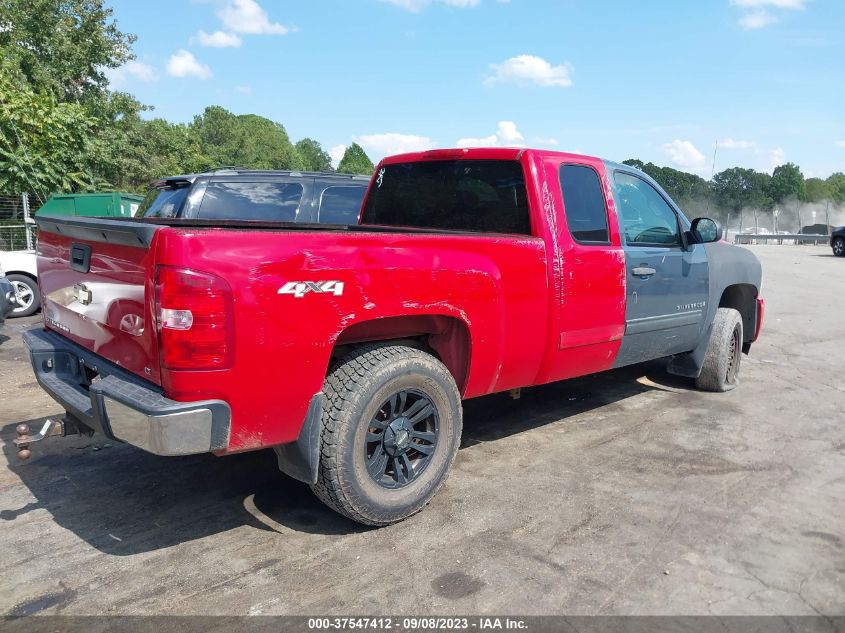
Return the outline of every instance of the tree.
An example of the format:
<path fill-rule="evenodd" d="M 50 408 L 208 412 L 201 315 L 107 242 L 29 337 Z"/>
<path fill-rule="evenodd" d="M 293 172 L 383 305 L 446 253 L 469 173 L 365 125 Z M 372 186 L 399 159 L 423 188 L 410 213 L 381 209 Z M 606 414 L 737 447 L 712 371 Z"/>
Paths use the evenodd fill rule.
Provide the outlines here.
<path fill-rule="evenodd" d="M 770 198 L 776 203 L 780 203 L 793 196 L 802 202 L 806 199 L 806 187 L 803 175 L 798 167 L 792 163 L 788 163 L 775 168 L 768 186 L 767 192 Z"/>
<path fill-rule="evenodd" d="M 219 106 L 210 106 L 205 109 L 202 115 L 195 117 L 189 129 L 197 136 L 202 154 L 206 159 L 207 167 L 233 166 L 257 169 L 304 169 L 304 163 L 291 142 L 284 127 L 280 124 L 261 116 L 250 114 L 237 116 Z"/>
<path fill-rule="evenodd" d="M 327 152 L 323 150 L 319 142 L 309 138 L 305 138 L 296 143 L 295 147 L 303 163 L 305 169 L 309 171 L 332 171 L 331 158 Z"/>
<path fill-rule="evenodd" d="M 715 175 L 712 181 L 712 188 L 717 204 L 728 211 L 736 213 L 747 207 L 766 210 L 771 209 L 772 202 L 767 193 L 770 177 L 766 174 L 750 169 L 735 167 L 725 170 Z"/>
<path fill-rule="evenodd" d="M 681 205 L 693 201 L 706 201 L 710 194 L 710 188 L 707 182 L 699 176 L 667 167 L 659 167 L 651 163 L 645 163 L 637 159 L 627 159 L 624 164 L 637 168 L 651 177 L 664 189 L 675 202 Z"/>
<path fill-rule="evenodd" d="M 831 199 L 831 188 L 827 181 L 817 178 L 810 178 L 805 181 L 806 191 L 806 200 L 809 202 L 819 202 Z"/>
<path fill-rule="evenodd" d="M 831 198 L 832 201 L 839 204 L 845 203 L 845 173 L 837 172 L 833 174 L 825 181 L 829 189 Z"/>
<path fill-rule="evenodd" d="M 56 190 L 71 191 L 82 190 L 105 184 L 95 175 L 92 145 L 89 139 L 96 125 L 96 120 L 92 118 L 83 106 L 77 103 L 59 103 L 54 95 L 46 91 L 37 92 L 25 85 L 20 86 L 7 70 L 5 60 L 0 60 L 0 191 L 11 193 L 31 192 L 43 200 Z"/>
<path fill-rule="evenodd" d="M 115 68 L 134 58 L 131 47 L 137 37 L 120 31 L 112 17 L 112 9 L 104 7 L 104 0 L 0 0 L 0 56 L 9 63 L 12 73 L 37 92 L 49 91 L 59 103 L 101 98 L 107 90 L 106 69 Z"/>
<path fill-rule="evenodd" d="M 641 160 L 637 159 L 628 159 L 624 161 L 623 160 L 623 164 L 634 167 L 640 170 L 644 170 L 644 164 Z"/>
<path fill-rule="evenodd" d="M 341 173 L 371 175 L 374 170 L 374 165 L 361 147 L 356 143 L 352 143 L 346 150 L 338 166 L 337 172 Z"/>
<path fill-rule="evenodd" d="M 139 104 L 128 96 L 117 93 L 121 97 L 128 97 L 136 107 L 126 106 L 120 118 L 99 133 L 98 142 L 102 144 L 103 159 L 99 169 L 106 180 L 117 190 L 144 191 L 160 176 L 201 171 L 208 168 L 207 160 L 201 153 L 198 139 L 185 124 L 172 124 L 160 118 L 147 121 L 140 118 Z"/>

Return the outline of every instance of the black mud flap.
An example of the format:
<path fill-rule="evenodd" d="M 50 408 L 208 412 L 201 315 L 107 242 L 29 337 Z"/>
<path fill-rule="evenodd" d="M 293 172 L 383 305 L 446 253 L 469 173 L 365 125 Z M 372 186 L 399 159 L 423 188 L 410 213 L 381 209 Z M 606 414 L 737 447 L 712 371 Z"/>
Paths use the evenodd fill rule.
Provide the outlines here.
<path fill-rule="evenodd" d="M 322 417 L 324 398 L 323 393 L 318 393 L 312 398 L 298 439 L 294 442 L 273 447 L 277 457 L 280 470 L 287 475 L 298 480 L 312 485 L 317 483 L 320 452 Z"/>

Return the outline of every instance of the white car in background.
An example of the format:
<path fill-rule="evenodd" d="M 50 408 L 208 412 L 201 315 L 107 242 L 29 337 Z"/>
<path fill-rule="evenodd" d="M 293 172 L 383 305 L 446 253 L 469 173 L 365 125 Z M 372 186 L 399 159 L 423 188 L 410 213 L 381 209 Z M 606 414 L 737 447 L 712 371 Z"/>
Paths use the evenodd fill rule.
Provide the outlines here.
<path fill-rule="evenodd" d="M 7 317 L 19 317 L 32 315 L 40 309 L 40 296 L 37 279 L 36 256 L 35 251 L 0 251 L 0 267 L 6 274 L 6 278 L 11 284 L 16 295 L 17 305 Z"/>

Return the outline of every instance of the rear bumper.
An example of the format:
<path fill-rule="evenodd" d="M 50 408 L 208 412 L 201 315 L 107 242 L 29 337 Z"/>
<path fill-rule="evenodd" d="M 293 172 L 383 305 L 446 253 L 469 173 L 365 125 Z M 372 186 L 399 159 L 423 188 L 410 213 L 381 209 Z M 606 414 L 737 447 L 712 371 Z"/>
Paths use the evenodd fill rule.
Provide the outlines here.
<path fill-rule="evenodd" d="M 231 413 L 228 404 L 220 400 L 180 402 L 166 398 L 160 389 L 53 332 L 39 329 L 26 331 L 23 336 L 37 381 L 45 391 L 68 411 L 78 422 L 115 440 L 127 443 L 154 454 L 166 456 L 204 453 L 226 449 L 229 443 Z"/>

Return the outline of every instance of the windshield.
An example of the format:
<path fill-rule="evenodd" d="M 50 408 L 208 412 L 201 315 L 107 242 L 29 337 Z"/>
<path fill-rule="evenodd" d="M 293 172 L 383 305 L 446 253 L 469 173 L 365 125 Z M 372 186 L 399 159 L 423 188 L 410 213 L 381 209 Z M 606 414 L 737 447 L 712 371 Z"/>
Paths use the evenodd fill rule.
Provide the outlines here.
<path fill-rule="evenodd" d="M 361 224 L 396 226 L 481 232 L 531 234 L 529 211 L 523 169 L 518 161 L 490 160 L 447 160 L 443 161 L 424 161 L 385 165 L 377 173 L 364 207 Z"/>
<path fill-rule="evenodd" d="M 136 216 L 142 217 L 155 218 L 173 218 L 178 216 L 190 188 L 185 186 L 177 188 L 160 189 L 156 188 L 149 191 L 140 207 Z"/>

